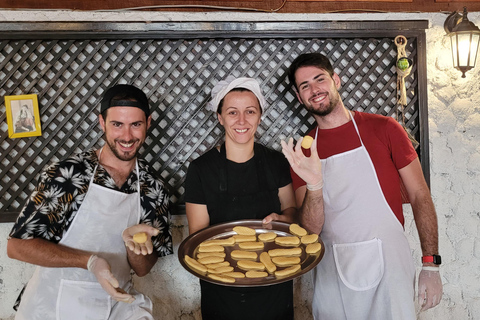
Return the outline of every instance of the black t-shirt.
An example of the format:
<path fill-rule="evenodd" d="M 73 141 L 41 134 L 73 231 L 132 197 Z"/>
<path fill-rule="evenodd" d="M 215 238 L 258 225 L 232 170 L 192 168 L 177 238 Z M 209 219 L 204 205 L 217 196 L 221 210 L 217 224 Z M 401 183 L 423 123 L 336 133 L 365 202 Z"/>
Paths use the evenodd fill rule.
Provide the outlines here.
<path fill-rule="evenodd" d="M 236 163 L 228 160 L 226 161 L 227 171 L 227 194 L 240 197 L 257 194 L 258 192 L 273 191 L 278 193 L 278 189 L 283 187 L 291 183 L 290 169 L 289 164 L 283 154 L 277 151 L 269 149 L 256 143 L 256 148 L 261 148 L 265 159 L 265 163 L 261 168 L 257 168 L 259 155 L 255 154 L 253 158 L 244 163 Z M 210 216 L 215 216 L 219 214 L 217 206 L 217 200 L 222 192 L 220 189 L 222 156 L 218 148 L 214 148 L 195 160 L 190 164 L 186 178 L 185 191 L 185 202 L 208 205 L 206 206 Z M 262 175 L 266 180 L 268 190 L 260 190 L 264 187 L 260 187 Z M 253 215 L 249 216 L 237 217 L 237 219 L 247 219 L 258 218 Z M 275 211 L 265 212 L 262 218 Z"/>

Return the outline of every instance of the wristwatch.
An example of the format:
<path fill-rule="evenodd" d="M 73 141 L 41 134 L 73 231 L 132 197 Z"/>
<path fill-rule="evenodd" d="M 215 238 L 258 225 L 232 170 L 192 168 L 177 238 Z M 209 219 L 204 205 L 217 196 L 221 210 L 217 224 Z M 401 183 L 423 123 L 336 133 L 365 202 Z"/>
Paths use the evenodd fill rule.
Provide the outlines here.
<path fill-rule="evenodd" d="M 432 255 L 430 256 L 423 256 L 422 259 L 422 263 L 434 263 L 436 265 L 440 265 L 442 261 L 441 260 L 441 256 L 439 255 Z"/>

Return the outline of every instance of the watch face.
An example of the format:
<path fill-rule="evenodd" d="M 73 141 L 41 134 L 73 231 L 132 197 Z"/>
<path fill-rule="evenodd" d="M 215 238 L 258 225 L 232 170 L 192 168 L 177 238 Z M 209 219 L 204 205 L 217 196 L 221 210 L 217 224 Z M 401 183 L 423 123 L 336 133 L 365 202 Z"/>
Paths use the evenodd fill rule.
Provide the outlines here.
<path fill-rule="evenodd" d="M 441 256 L 439 255 L 433 255 L 433 263 L 437 265 L 440 265 L 442 261 L 441 260 Z"/>

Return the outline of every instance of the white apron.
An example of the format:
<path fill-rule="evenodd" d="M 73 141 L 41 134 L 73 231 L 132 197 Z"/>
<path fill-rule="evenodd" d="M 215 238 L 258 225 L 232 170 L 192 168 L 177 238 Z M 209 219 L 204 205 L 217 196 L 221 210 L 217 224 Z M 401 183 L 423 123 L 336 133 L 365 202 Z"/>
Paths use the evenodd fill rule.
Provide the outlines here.
<path fill-rule="evenodd" d="M 325 182 L 323 190 L 325 214 L 325 222 L 321 235 L 325 245 L 325 256 L 314 271 L 314 292 L 312 309 L 315 320 L 387 320 L 391 319 L 406 320 L 415 319 L 414 295 L 415 270 L 408 242 L 401 225 L 388 204 L 380 186 L 373 164 L 361 138 L 353 116 L 352 121 L 361 142 L 361 147 L 321 160 L 323 177 Z"/>
<path fill-rule="evenodd" d="M 25 290 L 15 320 L 89 320 L 154 319 L 151 315 L 152 304 L 149 298 L 136 292 L 132 287 L 131 278 L 131 269 L 127 259 L 127 252 L 121 235 L 123 230 L 128 227 L 139 223 L 141 210 L 140 201 L 139 168 L 136 162 L 137 183 L 138 193 L 128 194 L 110 189 L 93 183 L 96 167 L 92 176 L 88 191 L 71 225 L 59 243 L 65 246 L 96 253 L 109 262 L 113 274 L 119 282 L 119 286 L 133 295 L 137 299 L 131 304 L 115 301 L 105 292 L 92 273 L 85 269 L 79 268 L 53 268 L 37 267 Z"/>

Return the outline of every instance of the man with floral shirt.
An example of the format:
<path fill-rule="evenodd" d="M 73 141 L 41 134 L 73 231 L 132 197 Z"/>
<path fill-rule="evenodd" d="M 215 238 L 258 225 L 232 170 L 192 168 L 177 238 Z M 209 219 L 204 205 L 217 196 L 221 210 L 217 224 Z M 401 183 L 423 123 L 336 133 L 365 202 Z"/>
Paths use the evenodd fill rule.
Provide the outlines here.
<path fill-rule="evenodd" d="M 99 150 L 94 150 L 72 156 L 61 162 L 50 165 L 41 175 L 39 184 L 20 214 L 10 234 L 7 247 L 9 257 L 37 265 L 34 275 L 25 288 L 19 304 L 16 319 L 152 319 L 152 300 L 132 288 L 131 269 L 139 276 L 144 276 L 149 272 L 159 257 L 173 253 L 171 233 L 169 227 L 169 198 L 161 181 L 154 176 L 146 163 L 136 157 L 145 140 L 151 117 L 147 98 L 141 90 L 131 85 L 117 85 L 107 90 L 102 100 L 99 121 L 105 135 L 106 145 Z M 133 242 L 133 235 L 145 232 L 148 239 L 143 243 Z"/>

